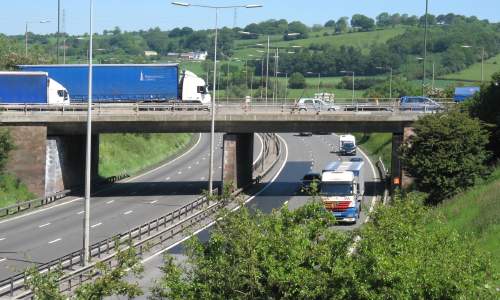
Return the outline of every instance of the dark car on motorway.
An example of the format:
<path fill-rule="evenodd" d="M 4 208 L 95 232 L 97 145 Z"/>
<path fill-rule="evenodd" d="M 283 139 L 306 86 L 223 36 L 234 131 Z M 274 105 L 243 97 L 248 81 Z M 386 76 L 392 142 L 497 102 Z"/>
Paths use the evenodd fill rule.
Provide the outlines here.
<path fill-rule="evenodd" d="M 429 98 L 421 96 L 405 96 L 400 98 L 399 109 L 402 111 L 406 111 L 429 112 L 435 112 L 442 111 L 443 107 L 435 101 Z"/>

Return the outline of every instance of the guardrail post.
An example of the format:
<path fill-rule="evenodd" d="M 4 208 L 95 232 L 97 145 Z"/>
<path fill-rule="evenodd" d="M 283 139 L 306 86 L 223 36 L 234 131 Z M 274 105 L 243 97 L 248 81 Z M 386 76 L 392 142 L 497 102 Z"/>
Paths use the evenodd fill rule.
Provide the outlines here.
<path fill-rule="evenodd" d="M 143 226 L 139 226 L 139 230 L 138 239 L 141 240 L 142 230 L 141 231 L 142 227 Z"/>
<path fill-rule="evenodd" d="M 84 266 L 84 259 L 83 255 L 84 257 L 83 253 L 84 249 L 81 249 L 80 252 L 80 265 L 83 266 Z"/>
<path fill-rule="evenodd" d="M 151 228 L 151 224 L 149 221 L 148 226 L 148 230 L 147 233 L 149 237 L 150 235 Z"/>
<path fill-rule="evenodd" d="M 13 277 L 10 277 L 10 295 L 12 298 L 14 291 L 14 281 Z"/>

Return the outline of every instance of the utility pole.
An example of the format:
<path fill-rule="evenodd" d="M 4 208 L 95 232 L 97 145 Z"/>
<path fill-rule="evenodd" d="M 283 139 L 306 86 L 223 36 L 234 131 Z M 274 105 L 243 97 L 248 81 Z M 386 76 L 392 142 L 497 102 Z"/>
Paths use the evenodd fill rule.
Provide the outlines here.
<path fill-rule="evenodd" d="M 60 0 L 58 0 L 58 10 L 57 14 L 58 22 L 57 28 L 58 26 L 57 33 L 57 38 L 56 45 L 57 43 L 56 56 L 57 56 L 56 58 L 57 64 L 59 64 L 60 48 L 60 32 L 61 26 L 60 28 L 61 10 L 61 5 Z"/>
<path fill-rule="evenodd" d="M 265 89 L 266 106 L 268 103 L 268 91 L 269 73 L 269 67 L 270 43 L 270 37 L 268 34 L 267 39 L 267 54 L 266 71 L 266 82 L 265 86 L 266 90 Z"/>
<path fill-rule="evenodd" d="M 426 64 L 427 48 L 427 44 L 428 24 L 428 1 L 430 0 L 426 0 L 425 20 L 424 40 L 424 49 L 423 66 L 423 70 L 422 89 L 422 96 L 425 96 L 425 89 L 426 69 Z"/>

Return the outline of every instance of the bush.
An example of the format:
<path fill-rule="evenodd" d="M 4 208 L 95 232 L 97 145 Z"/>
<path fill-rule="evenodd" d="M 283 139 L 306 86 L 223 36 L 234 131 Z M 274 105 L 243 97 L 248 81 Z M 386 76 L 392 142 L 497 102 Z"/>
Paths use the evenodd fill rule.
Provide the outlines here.
<path fill-rule="evenodd" d="M 418 189 L 429 194 L 429 203 L 437 203 L 475 184 L 477 180 L 487 173 L 485 163 L 489 155 L 485 147 L 488 142 L 488 133 L 482 126 L 479 120 L 470 118 L 467 114 L 456 111 L 449 113 L 443 113 L 424 116 L 415 123 L 414 130 L 414 135 L 407 140 L 402 147 L 402 159 L 404 168 L 411 176 L 415 177 Z"/>
<path fill-rule="evenodd" d="M 306 82 L 305 77 L 300 73 L 296 72 L 292 74 L 289 79 L 289 88 L 294 89 L 302 89 L 306 87 Z"/>
<path fill-rule="evenodd" d="M 13 142 L 10 135 L 9 131 L 4 129 L 0 129 L 0 172 L 2 171 L 4 167 L 8 157 L 9 152 L 14 148 Z"/>

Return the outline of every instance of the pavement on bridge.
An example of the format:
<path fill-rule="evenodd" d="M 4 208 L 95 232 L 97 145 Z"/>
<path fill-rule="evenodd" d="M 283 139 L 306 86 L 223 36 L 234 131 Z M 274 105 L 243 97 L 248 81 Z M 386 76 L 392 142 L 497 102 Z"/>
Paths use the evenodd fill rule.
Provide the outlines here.
<path fill-rule="evenodd" d="M 143 174 L 115 184 L 110 187 L 95 194 L 91 200 L 91 243 L 105 239 L 133 228 L 176 209 L 198 198 L 201 192 L 207 189 L 209 134 L 202 134 L 198 143 L 181 157 L 162 166 Z M 0 281 L 23 271 L 30 265 L 45 263 L 82 248 L 83 209 L 84 199 L 74 197 L 63 200 L 52 206 L 8 219 L 0 220 Z M 221 157 L 222 135 L 217 134 L 215 159 L 215 180 L 219 181 L 221 177 Z M 262 148 L 262 143 L 256 135 L 254 157 L 258 156 Z"/>
<path fill-rule="evenodd" d="M 303 175 L 309 172 L 321 172 L 329 161 L 341 159 L 350 159 L 351 157 L 340 157 L 337 153 L 339 142 L 338 135 L 316 135 L 305 137 L 287 133 L 281 135 L 286 146 L 286 158 L 275 167 L 273 179 L 268 181 L 263 191 L 256 195 L 247 205 L 252 208 L 268 213 L 287 204 L 290 209 L 295 209 L 310 201 L 310 197 L 300 193 L 300 181 Z M 337 225 L 336 230 L 351 230 L 358 227 L 365 222 L 369 207 L 373 205 L 377 198 L 378 180 L 379 176 L 376 169 L 362 151 L 358 151 L 358 156 L 362 156 L 365 162 L 363 173 L 363 177 L 365 181 L 365 195 L 362 205 L 362 210 L 360 219 L 356 225 Z M 163 255 L 159 254 L 151 258 L 145 258 L 144 263 L 145 271 L 142 278 L 138 282 L 146 294 L 136 299 L 146 299 L 149 294 L 149 289 L 153 284 L 154 280 L 158 279 L 163 275 L 159 268 L 163 263 Z M 185 259 L 183 245 L 180 244 L 166 251 L 180 262 Z M 202 240 L 208 240 L 210 233 L 210 228 L 201 231 L 196 235 Z M 107 299 L 124 299 L 126 298 L 113 296 Z"/>

